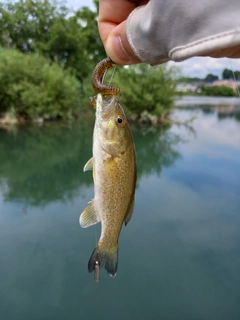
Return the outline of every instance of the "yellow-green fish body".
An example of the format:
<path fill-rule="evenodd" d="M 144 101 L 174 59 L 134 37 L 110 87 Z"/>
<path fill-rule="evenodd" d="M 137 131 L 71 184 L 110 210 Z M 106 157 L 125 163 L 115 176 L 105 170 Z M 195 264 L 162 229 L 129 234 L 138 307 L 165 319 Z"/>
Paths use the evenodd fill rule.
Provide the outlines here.
<path fill-rule="evenodd" d="M 85 164 L 84 171 L 93 169 L 94 185 L 94 198 L 80 216 L 80 226 L 87 227 L 101 221 L 101 236 L 97 245 L 89 261 L 88 267 L 89 273 L 95 269 L 96 261 L 100 266 L 105 265 L 105 268 L 110 275 L 114 276 L 117 270 L 118 256 L 118 239 L 123 223 L 127 224 L 131 218 L 134 205 L 134 199 L 136 180 L 136 159 L 133 139 L 123 110 L 114 95 L 107 95 L 97 94 L 96 116 L 93 139 L 93 157 Z"/>

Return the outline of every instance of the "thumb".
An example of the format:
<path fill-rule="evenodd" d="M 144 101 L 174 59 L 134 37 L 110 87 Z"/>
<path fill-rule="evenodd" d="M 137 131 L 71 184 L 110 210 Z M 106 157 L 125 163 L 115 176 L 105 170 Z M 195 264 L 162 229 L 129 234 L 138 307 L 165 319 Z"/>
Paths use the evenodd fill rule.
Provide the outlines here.
<path fill-rule="evenodd" d="M 117 64 L 122 65 L 127 65 L 140 63 L 142 62 L 134 53 L 128 41 L 126 33 L 126 21 L 123 21 L 122 23 L 115 27 L 109 35 L 106 44 L 106 52 L 109 57 Z"/>

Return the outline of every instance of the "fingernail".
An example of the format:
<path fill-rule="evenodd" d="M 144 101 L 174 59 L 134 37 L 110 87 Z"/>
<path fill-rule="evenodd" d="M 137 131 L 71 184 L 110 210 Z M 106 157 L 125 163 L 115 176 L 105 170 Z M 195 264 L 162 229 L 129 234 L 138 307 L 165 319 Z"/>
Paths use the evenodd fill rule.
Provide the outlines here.
<path fill-rule="evenodd" d="M 117 58 L 123 62 L 129 62 L 131 59 L 128 55 L 124 48 L 123 49 L 122 41 L 120 37 L 121 36 L 114 36 L 111 40 L 111 45 L 112 49 L 117 57 Z"/>

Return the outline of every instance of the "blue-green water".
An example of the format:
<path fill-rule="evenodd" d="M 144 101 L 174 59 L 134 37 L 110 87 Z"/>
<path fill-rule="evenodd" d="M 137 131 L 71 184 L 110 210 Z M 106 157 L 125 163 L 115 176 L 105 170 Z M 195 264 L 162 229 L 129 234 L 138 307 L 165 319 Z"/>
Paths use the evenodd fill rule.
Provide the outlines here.
<path fill-rule="evenodd" d="M 220 102 L 211 103 L 204 101 L 204 109 L 198 107 L 199 101 L 188 101 L 190 108 L 175 111 L 172 118 L 184 120 L 196 115 L 195 120 L 186 126 L 173 125 L 169 130 L 157 129 L 133 128 L 138 160 L 138 177 L 135 209 L 132 219 L 127 227 L 123 227 L 119 242 L 119 265 L 117 277 L 112 280 L 102 268 L 98 285 L 93 281 L 93 274 L 87 273 L 87 263 L 100 232 L 99 226 L 81 229 L 78 223 L 79 215 L 93 196 L 93 188 L 91 172 L 83 173 L 82 168 L 91 155 L 92 133 L 93 123 L 52 124 L 41 126 L 26 126 L 10 130 L 0 130 L 0 320 L 16 320 L 114 319 L 164 319 L 205 320 L 240 319 L 240 118 L 239 107 L 230 106 L 216 109 Z"/>

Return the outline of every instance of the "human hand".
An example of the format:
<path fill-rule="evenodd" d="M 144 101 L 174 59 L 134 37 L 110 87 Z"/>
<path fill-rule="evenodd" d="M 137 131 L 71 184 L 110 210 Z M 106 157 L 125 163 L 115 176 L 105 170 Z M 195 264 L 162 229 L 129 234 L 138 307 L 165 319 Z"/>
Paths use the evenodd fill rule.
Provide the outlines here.
<path fill-rule="evenodd" d="M 126 21 L 131 12 L 137 7 L 145 4 L 150 0 L 139 0 L 141 1 L 133 0 L 99 0 L 99 11 L 98 24 L 100 36 L 101 38 L 107 54 L 116 64 L 122 65 L 140 63 L 141 61 L 133 52 L 127 38 L 126 31 Z"/>
<path fill-rule="evenodd" d="M 209 0 L 201 0 L 193 4 L 191 0 L 122 0 L 99 0 L 99 21 L 98 19 L 99 32 L 107 54 L 113 61 L 120 65 L 144 62 L 153 65 L 161 64 L 170 60 L 177 61 L 182 61 L 195 56 L 208 56 L 218 58 L 224 57 L 235 58 L 240 58 L 240 32 L 238 16 L 240 8 L 240 4 L 239 0 L 215 0 L 210 3 Z"/>

